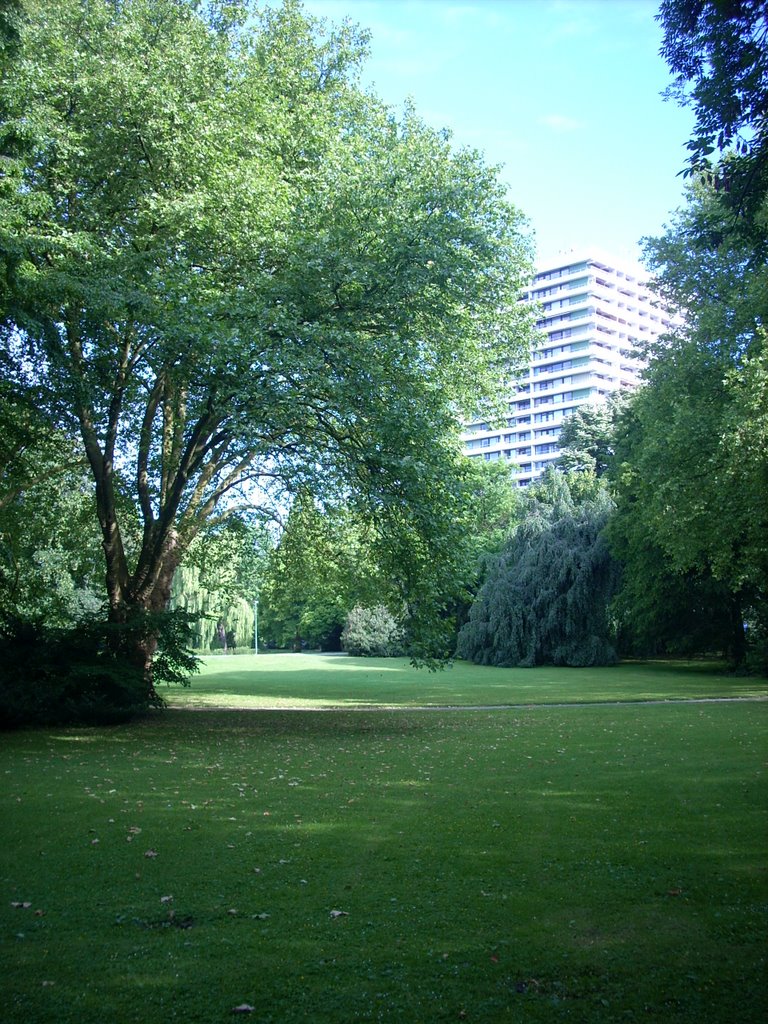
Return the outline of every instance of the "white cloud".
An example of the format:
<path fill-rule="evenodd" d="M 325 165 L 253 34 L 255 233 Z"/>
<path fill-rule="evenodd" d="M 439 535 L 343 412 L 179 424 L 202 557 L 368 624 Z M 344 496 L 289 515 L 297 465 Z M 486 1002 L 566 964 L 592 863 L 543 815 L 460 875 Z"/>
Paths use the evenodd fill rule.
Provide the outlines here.
<path fill-rule="evenodd" d="M 584 127 L 583 122 L 565 115 L 555 113 L 539 117 L 538 123 L 557 132 L 570 132 L 579 130 Z"/>

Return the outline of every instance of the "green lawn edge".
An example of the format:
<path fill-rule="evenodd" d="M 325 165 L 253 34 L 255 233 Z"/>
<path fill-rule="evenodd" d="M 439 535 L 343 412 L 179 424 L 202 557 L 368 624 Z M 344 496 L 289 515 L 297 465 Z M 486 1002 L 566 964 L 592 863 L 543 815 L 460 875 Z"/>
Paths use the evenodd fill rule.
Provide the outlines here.
<path fill-rule="evenodd" d="M 459 708 L 514 707 L 532 704 L 580 704 L 649 701 L 737 699 L 768 698 L 768 679 L 730 674 L 722 663 L 693 661 L 643 661 L 596 668 L 544 667 L 529 669 L 478 666 L 457 660 L 438 672 L 414 668 L 407 659 L 375 659 L 313 653 L 270 653 L 202 658 L 201 669 L 188 688 L 169 688 L 161 691 L 171 708 L 303 709 L 426 708 Z"/>

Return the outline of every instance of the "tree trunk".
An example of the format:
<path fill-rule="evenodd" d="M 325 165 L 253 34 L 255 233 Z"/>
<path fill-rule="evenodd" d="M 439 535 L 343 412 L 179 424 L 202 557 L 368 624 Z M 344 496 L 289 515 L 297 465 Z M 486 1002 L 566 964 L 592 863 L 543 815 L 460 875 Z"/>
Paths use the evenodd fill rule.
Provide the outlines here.
<path fill-rule="evenodd" d="M 158 644 L 157 635 L 142 619 L 146 616 L 158 615 L 166 611 L 169 604 L 173 579 L 181 559 L 181 549 L 175 536 L 171 536 L 165 546 L 165 553 L 156 558 L 138 559 L 147 571 L 143 572 L 144 584 L 136 587 L 136 576 L 129 579 L 128 586 L 125 590 L 110 587 L 108 570 L 108 589 L 111 597 L 113 593 L 119 593 L 119 600 L 110 602 L 109 621 L 122 626 L 136 620 L 137 629 L 135 640 L 131 642 L 128 654 L 130 663 L 139 669 L 143 677 L 150 703 L 158 700 L 154 684 L 153 663 Z"/>

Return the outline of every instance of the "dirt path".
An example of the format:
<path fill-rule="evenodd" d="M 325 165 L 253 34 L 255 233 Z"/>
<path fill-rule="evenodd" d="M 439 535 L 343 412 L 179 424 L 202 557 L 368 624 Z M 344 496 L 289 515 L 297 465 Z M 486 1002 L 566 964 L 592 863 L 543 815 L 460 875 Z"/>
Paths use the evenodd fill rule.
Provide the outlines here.
<path fill-rule="evenodd" d="M 436 705 L 336 704 L 303 706 L 290 703 L 256 705 L 252 704 L 168 704 L 168 710 L 214 711 L 295 712 L 395 712 L 474 712 L 515 711 L 547 709 L 651 706 L 687 704 L 760 703 L 768 701 L 768 695 L 757 696 L 694 698 L 656 698 L 608 701 L 581 701 L 503 704 L 491 705 Z"/>

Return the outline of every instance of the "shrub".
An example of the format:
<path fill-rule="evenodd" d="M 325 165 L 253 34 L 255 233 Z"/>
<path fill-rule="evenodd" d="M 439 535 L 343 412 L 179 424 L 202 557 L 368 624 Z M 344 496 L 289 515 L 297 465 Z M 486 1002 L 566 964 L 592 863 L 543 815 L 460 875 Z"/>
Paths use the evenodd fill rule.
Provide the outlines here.
<path fill-rule="evenodd" d="M 375 657 L 394 657 L 404 654 L 404 633 L 402 627 L 384 605 L 379 605 L 369 608 L 357 606 L 349 613 L 342 635 L 342 648 L 351 655 Z"/>
<path fill-rule="evenodd" d="M 99 620 L 87 620 L 70 629 L 51 628 L 40 622 L 9 618 L 0 623 L 0 727 L 11 728 L 29 725 L 90 724 L 124 721 L 153 706 L 161 706 L 164 702 L 148 684 L 141 666 L 133 655 L 138 642 L 150 635 L 158 641 L 153 667 L 153 683 L 185 683 L 197 666 L 197 660 L 185 647 L 190 628 L 189 617 L 184 612 L 136 617 L 122 625 Z"/>

